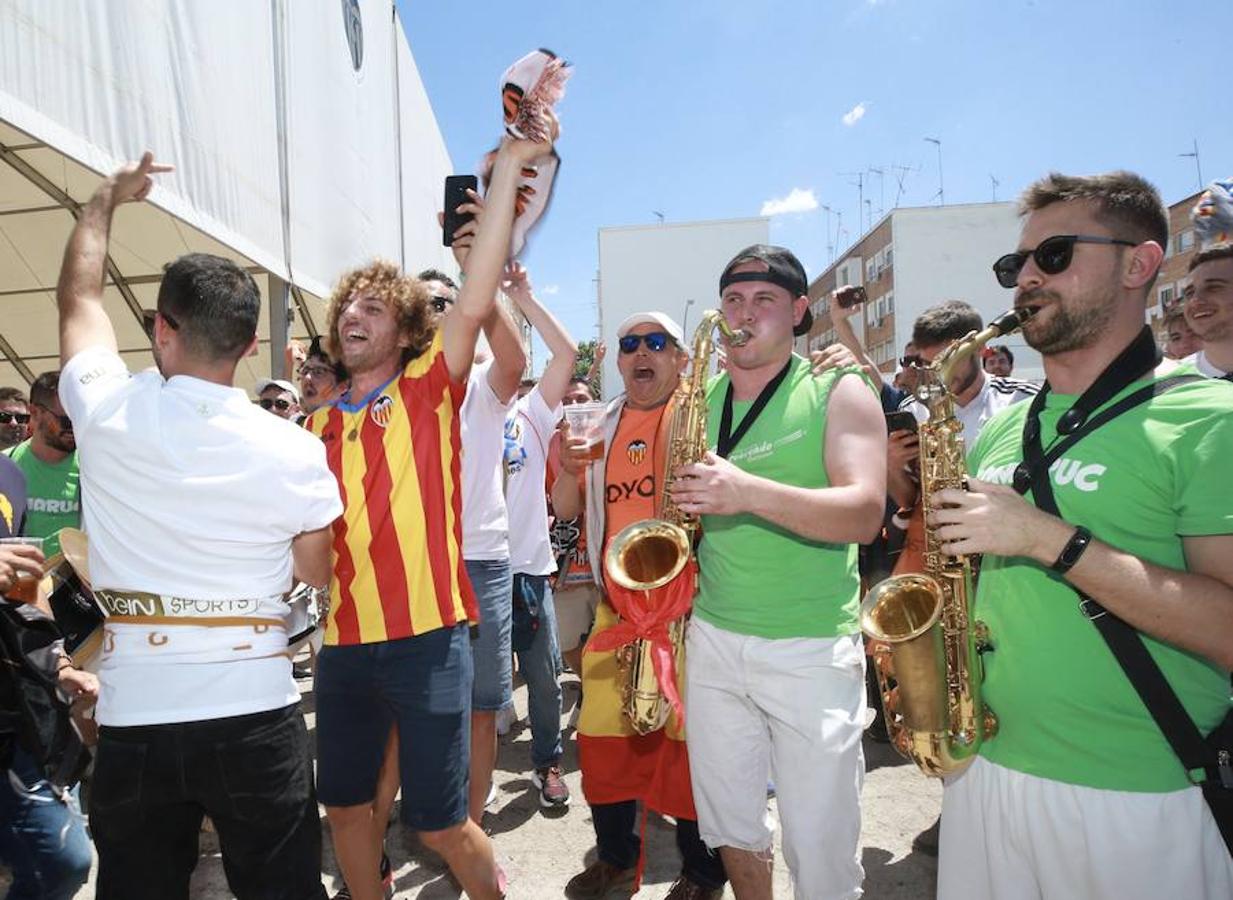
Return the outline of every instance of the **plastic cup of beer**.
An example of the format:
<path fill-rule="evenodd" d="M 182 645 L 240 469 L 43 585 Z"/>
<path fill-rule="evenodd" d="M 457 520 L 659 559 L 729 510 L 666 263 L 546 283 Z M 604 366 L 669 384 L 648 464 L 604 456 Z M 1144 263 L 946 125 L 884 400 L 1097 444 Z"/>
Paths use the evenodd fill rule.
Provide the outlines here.
<path fill-rule="evenodd" d="M 33 603 L 37 600 L 38 588 L 41 576 L 31 576 L 24 572 L 19 572 L 17 578 L 7 592 L 6 596 L 12 600 L 24 603 Z M 15 537 L 0 538 L 0 545 L 7 544 L 11 545 L 16 544 L 34 546 L 43 552 L 45 539 L 37 537 L 19 536 Z"/>
<path fill-rule="evenodd" d="M 605 446 L 603 432 L 603 419 L 605 404 L 592 402 L 571 404 L 564 407 L 565 417 L 569 427 L 570 438 L 583 438 L 586 442 L 583 448 L 583 455 L 588 462 L 601 460 L 604 456 Z"/>

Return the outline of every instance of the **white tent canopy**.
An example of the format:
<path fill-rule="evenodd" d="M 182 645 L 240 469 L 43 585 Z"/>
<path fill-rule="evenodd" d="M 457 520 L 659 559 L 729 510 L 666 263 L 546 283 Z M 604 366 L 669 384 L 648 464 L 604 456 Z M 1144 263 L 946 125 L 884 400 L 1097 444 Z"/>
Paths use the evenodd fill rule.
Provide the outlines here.
<path fill-rule="evenodd" d="M 58 367 L 54 293 L 60 258 L 76 213 L 105 173 L 148 148 L 177 171 L 160 178 L 149 202 L 120 208 L 113 229 L 106 302 L 124 354 L 134 369 L 153 363 L 140 324 L 140 308 L 153 308 L 163 265 L 182 253 L 201 251 L 227 256 L 255 272 L 267 303 L 258 355 L 245 361 L 237 378 L 244 387 L 268 373 L 281 374 L 285 334 L 308 338 L 323 328 L 323 298 L 341 271 L 379 255 L 412 268 L 452 266 L 434 219 L 443 177 L 453 169 L 401 27 L 390 0 L 212 0 L 108 1 L 0 0 L 0 384 L 23 386 L 37 373 Z"/>

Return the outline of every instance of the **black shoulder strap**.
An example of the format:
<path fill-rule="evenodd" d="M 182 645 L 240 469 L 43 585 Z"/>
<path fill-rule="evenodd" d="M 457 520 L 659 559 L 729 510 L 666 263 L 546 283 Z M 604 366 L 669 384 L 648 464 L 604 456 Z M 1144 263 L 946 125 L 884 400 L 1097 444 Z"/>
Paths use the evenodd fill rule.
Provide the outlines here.
<path fill-rule="evenodd" d="M 1208 746 L 1137 631 L 1115 615 L 1109 613 L 1094 600 L 1071 586 L 1079 596 L 1081 610 L 1093 622 L 1164 736 L 1188 773 L 1193 770 L 1203 770 L 1209 780 L 1219 778 L 1214 750 Z M 1125 412 L 1179 385 L 1203 379 L 1193 375 L 1179 375 L 1159 380 L 1129 395 L 1090 420 L 1077 432 L 1070 435 L 1039 459 L 1042 465 L 1034 466 L 1030 485 L 1036 507 L 1060 517 L 1047 467 L 1067 449 L 1083 437 Z"/>

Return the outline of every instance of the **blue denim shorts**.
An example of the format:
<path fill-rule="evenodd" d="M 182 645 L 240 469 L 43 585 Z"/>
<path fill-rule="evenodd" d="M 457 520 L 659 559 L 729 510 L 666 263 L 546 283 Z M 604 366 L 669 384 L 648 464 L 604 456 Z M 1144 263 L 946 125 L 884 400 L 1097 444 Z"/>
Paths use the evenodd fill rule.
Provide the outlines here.
<path fill-rule="evenodd" d="M 474 672 L 472 695 L 472 710 L 477 711 L 497 711 L 510 705 L 512 696 L 511 620 L 512 602 L 512 578 L 509 560 L 466 560 L 465 565 L 475 593 L 480 614 L 477 637 L 471 642 Z"/>
<path fill-rule="evenodd" d="M 316 691 L 319 801 L 328 806 L 350 806 L 373 801 L 384 750 L 391 726 L 398 727 L 403 821 L 418 831 L 436 831 L 461 823 L 468 815 L 469 766 L 472 665 L 468 625 L 462 624 L 399 640 L 346 646 L 325 646 L 317 656 Z"/>

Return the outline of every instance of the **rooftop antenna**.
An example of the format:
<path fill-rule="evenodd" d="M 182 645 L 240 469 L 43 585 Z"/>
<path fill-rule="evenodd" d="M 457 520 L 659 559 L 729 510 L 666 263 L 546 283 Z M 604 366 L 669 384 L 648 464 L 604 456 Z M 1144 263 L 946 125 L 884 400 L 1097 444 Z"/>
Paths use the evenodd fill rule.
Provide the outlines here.
<path fill-rule="evenodd" d="M 1203 180 L 1201 169 L 1199 151 L 1197 144 L 1197 139 L 1192 139 L 1193 143 L 1193 148 L 1192 152 L 1178 154 L 1179 157 L 1193 157 L 1195 161 L 1197 175 L 1198 177 L 1199 191 L 1203 190 L 1205 184 Z"/>
<path fill-rule="evenodd" d="M 997 203 L 997 189 L 1000 184 L 999 180 L 990 172 L 989 178 L 990 177 L 992 188 L 992 202 Z"/>
<path fill-rule="evenodd" d="M 658 221 L 660 225 L 664 224 L 665 215 L 662 211 L 652 210 L 652 214 L 657 217 Z"/>
<path fill-rule="evenodd" d="M 826 215 L 826 238 L 829 263 L 833 263 L 835 258 L 835 246 L 831 236 L 831 217 L 834 212 L 829 205 L 823 204 L 821 206 Z"/>
<path fill-rule="evenodd" d="M 880 190 L 879 197 L 879 217 L 885 213 L 884 194 L 884 175 L 885 173 L 883 168 L 870 166 L 869 171 L 879 177 L 879 186 Z"/>
<path fill-rule="evenodd" d="M 895 209 L 899 206 L 900 200 L 905 190 L 904 182 L 908 173 L 915 171 L 914 167 L 895 164 L 892 168 L 895 170 L 895 176 L 898 184 L 894 205 Z"/>
<path fill-rule="evenodd" d="M 858 188 L 858 217 L 860 220 L 859 226 L 862 234 L 865 230 L 863 218 L 864 210 L 864 199 L 863 192 L 864 172 L 847 172 L 842 174 L 850 177 L 854 177 L 858 180 L 848 182 Z"/>
<path fill-rule="evenodd" d="M 923 140 L 934 144 L 937 148 L 939 177 L 939 189 L 936 195 L 940 201 L 940 205 L 945 206 L 942 158 L 942 142 L 936 138 L 925 137 Z"/>

